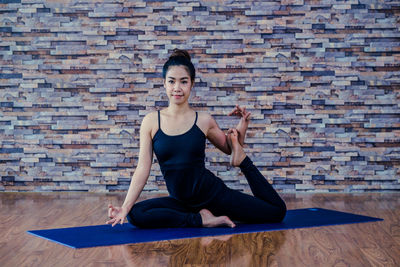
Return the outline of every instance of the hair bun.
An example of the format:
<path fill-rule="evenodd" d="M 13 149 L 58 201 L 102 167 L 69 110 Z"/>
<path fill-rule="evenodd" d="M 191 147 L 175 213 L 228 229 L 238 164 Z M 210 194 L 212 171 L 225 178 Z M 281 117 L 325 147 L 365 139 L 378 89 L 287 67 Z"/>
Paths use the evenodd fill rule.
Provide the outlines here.
<path fill-rule="evenodd" d="M 170 57 L 169 57 L 170 59 L 174 57 L 183 57 L 187 59 L 189 61 L 191 61 L 191 57 L 189 53 L 188 52 L 188 51 L 175 48 L 172 53 Z"/>

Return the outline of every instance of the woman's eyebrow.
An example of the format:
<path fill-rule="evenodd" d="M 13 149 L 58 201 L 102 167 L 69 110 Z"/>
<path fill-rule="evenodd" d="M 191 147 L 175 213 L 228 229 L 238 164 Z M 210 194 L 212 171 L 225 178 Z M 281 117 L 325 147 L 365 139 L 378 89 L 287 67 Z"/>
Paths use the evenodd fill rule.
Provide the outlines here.
<path fill-rule="evenodd" d="M 172 77 L 168 77 L 168 79 L 172 79 L 175 80 L 177 78 Z M 186 79 L 188 79 L 188 77 L 182 77 L 181 80 Z"/>

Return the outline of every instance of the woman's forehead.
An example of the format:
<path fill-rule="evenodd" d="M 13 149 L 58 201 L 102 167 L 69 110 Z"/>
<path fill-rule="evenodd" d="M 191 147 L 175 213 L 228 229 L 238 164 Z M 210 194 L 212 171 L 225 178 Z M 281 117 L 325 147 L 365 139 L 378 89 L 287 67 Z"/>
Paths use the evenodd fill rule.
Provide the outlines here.
<path fill-rule="evenodd" d="M 177 79 L 188 78 L 190 77 L 185 67 L 183 66 L 171 66 L 168 70 L 167 74 L 167 78 L 173 78 Z"/>

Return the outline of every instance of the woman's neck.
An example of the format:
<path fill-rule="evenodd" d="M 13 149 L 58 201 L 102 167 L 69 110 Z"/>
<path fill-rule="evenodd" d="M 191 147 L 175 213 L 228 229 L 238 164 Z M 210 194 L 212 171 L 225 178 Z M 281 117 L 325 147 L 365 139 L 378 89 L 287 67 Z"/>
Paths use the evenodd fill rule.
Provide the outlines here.
<path fill-rule="evenodd" d="M 166 112 L 172 116 L 177 116 L 181 115 L 186 114 L 186 113 L 191 111 L 191 109 L 188 103 L 186 103 L 182 105 L 178 105 L 170 104 L 167 108 Z"/>

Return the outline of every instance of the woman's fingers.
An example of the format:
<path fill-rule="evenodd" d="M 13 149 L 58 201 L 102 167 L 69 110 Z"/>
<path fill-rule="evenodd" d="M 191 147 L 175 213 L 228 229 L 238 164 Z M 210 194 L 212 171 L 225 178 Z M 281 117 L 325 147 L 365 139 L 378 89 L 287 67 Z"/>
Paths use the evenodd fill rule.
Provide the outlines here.
<path fill-rule="evenodd" d="M 244 107 L 242 112 L 242 116 L 245 117 L 247 116 L 247 114 L 251 113 L 247 111 L 245 107 Z"/>
<path fill-rule="evenodd" d="M 122 225 L 124 222 L 124 218 L 119 215 L 117 216 L 116 216 L 106 222 L 106 224 L 112 224 L 112 228 L 113 227 L 117 224 L 120 223 Z"/>
<path fill-rule="evenodd" d="M 243 114 L 243 108 L 237 105 L 235 109 L 236 113 L 236 115 L 240 115 Z"/>
<path fill-rule="evenodd" d="M 108 216 L 111 218 L 115 217 L 121 210 L 121 207 L 115 207 L 110 204 L 109 203 Z"/>
<path fill-rule="evenodd" d="M 227 115 L 229 116 L 234 115 L 242 117 L 247 118 L 247 114 L 249 114 L 249 113 L 246 109 L 246 107 L 240 107 L 239 105 L 235 105 L 237 106 Z"/>
<path fill-rule="evenodd" d="M 113 227 L 120 222 L 121 226 L 123 224 L 124 220 L 123 218 L 119 217 L 118 217 L 112 225 L 112 227 Z"/>
<path fill-rule="evenodd" d="M 110 203 L 108 206 L 108 217 L 111 218 L 112 218 L 112 213 L 113 207 Z"/>
<path fill-rule="evenodd" d="M 235 115 L 237 115 L 237 111 L 238 113 L 237 108 L 234 108 L 229 114 L 228 112 L 228 116 Z"/>
<path fill-rule="evenodd" d="M 245 117 L 245 120 L 249 120 L 251 113 L 249 112 L 245 115 L 244 119 Z"/>
<path fill-rule="evenodd" d="M 113 204 L 109 204 L 108 207 L 108 215 L 110 219 L 111 220 L 106 221 L 106 224 L 112 224 L 112 227 L 119 223 L 122 224 L 124 223 L 124 217 L 122 217 L 121 213 L 122 209 L 119 207 L 115 207 L 111 205 Z"/>
<path fill-rule="evenodd" d="M 235 111 L 237 109 L 235 108 L 230 112 L 229 111 L 228 116 L 232 115 Z"/>
<path fill-rule="evenodd" d="M 228 116 L 235 115 L 239 115 L 240 113 L 240 108 L 237 104 L 234 109 L 228 114 Z"/>
<path fill-rule="evenodd" d="M 107 221 L 106 224 L 111 224 L 113 228 L 120 220 L 120 218 L 112 218 L 112 219 Z"/>
<path fill-rule="evenodd" d="M 113 219 L 106 221 L 106 224 L 110 224 L 114 223 L 116 219 L 115 218 L 111 218 Z"/>
<path fill-rule="evenodd" d="M 113 218 L 118 211 L 118 207 L 115 207 L 110 204 L 109 205 L 108 216 L 111 218 Z"/>

